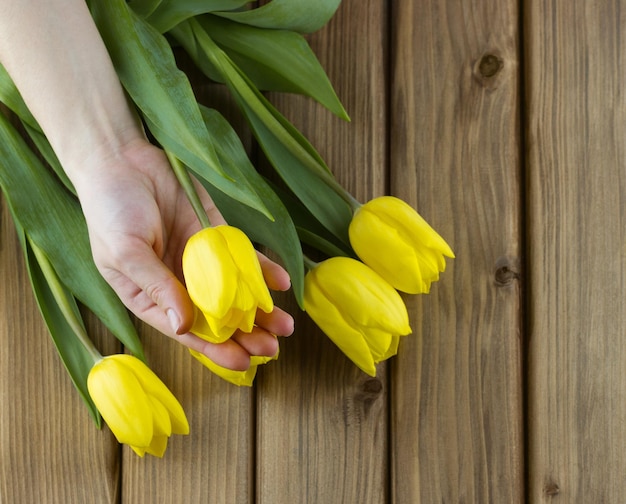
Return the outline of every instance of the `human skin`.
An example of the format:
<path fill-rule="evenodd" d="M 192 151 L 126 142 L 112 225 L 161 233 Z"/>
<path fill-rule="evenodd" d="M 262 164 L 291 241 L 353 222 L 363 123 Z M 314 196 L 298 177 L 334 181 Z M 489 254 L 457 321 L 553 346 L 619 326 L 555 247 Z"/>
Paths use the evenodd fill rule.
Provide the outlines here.
<path fill-rule="evenodd" d="M 293 318 L 278 307 L 269 314 L 258 312 L 255 330 L 247 335 L 239 331 L 228 341 L 219 345 L 206 342 L 189 332 L 193 321 L 193 305 L 184 286 L 181 267 L 182 252 L 188 237 L 202 228 L 163 151 L 150 144 L 124 92 L 84 0 L 0 0 L 0 60 L 11 76 L 30 110 L 41 126 L 64 169 L 74 185 L 86 219 L 95 265 L 126 306 L 140 319 L 186 346 L 202 353 L 221 366 L 236 370 L 248 369 L 250 355 L 274 356 L 278 349 L 275 336 L 288 336 L 293 330 Z M 290 286 L 289 275 L 280 265 L 259 254 L 264 277 L 270 289 L 287 290 Z M 226 223 L 204 189 L 196 181 L 196 188 L 210 221 L 214 225 Z"/>

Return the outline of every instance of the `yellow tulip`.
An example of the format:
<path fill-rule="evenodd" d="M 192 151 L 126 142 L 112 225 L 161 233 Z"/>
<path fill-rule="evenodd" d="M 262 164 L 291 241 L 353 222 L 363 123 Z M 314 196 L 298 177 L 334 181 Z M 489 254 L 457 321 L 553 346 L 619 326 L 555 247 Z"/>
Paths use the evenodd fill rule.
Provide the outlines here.
<path fill-rule="evenodd" d="M 375 364 L 396 354 L 400 335 L 408 335 L 411 331 L 406 307 L 399 293 L 379 275 L 366 265 L 356 260 L 344 257 L 333 257 L 318 264 L 305 275 L 304 308 L 312 319 L 341 350 L 349 358 L 362 370 L 373 377 L 376 373 Z"/>
<path fill-rule="evenodd" d="M 220 366 L 201 353 L 190 349 L 190 353 L 194 357 L 212 372 L 228 382 L 238 386 L 252 386 L 257 370 L 258 366 L 278 358 L 278 352 L 274 357 L 256 356 L 251 356 L 250 361 L 250 367 L 244 371 L 237 371 Z"/>
<path fill-rule="evenodd" d="M 372 268 L 398 290 L 412 294 L 429 293 L 431 282 L 439 280 L 439 273 L 444 271 L 446 265 L 444 256 L 454 258 L 454 253 L 440 235 L 407 203 L 395 197 L 383 196 L 372 200 L 357 209 L 349 227 L 349 236 L 352 247 L 361 260 Z"/>
<path fill-rule="evenodd" d="M 251 333 L 258 308 L 269 314 L 273 309 L 273 302 L 263 276 L 257 254 L 251 242 L 243 232 L 235 227 L 221 225 L 215 227 L 205 228 L 191 237 L 186 244 L 182 260 L 183 272 L 190 297 L 196 307 L 196 316 L 191 332 L 213 343 L 220 343 L 230 338 L 237 329 Z"/>
<path fill-rule="evenodd" d="M 150 368 L 138 359 L 130 355 L 118 354 L 104 357 L 93 366 L 88 376 L 87 384 L 89 392 L 100 413 L 119 442 L 129 445 L 141 457 L 148 453 L 162 458 L 166 449 L 168 439 L 171 434 L 189 434 L 189 426 L 183 408 L 171 392 Z"/>

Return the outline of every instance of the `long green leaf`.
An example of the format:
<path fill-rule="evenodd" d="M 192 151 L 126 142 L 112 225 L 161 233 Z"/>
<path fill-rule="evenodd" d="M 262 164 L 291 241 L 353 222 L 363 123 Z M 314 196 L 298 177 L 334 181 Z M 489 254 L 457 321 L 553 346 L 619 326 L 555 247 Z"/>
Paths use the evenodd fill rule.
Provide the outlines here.
<path fill-rule="evenodd" d="M 212 140 L 204 124 L 190 84 L 184 73 L 178 70 L 170 45 L 164 37 L 130 10 L 123 0 L 100 0 L 90 2 L 93 16 L 108 49 L 119 77 L 134 103 L 138 106 L 157 141 L 166 149 L 182 160 L 188 159 L 194 163 L 190 167 L 217 188 L 237 200 L 263 213 L 269 214 L 262 201 L 241 176 L 226 175 L 217 157 Z"/>
<path fill-rule="evenodd" d="M 198 15 L 216 11 L 229 11 L 238 9 L 252 2 L 254 0 L 162 0 L 156 8 L 146 17 L 146 21 L 156 28 L 159 32 L 164 33 L 183 21 L 191 17 Z"/>
<path fill-rule="evenodd" d="M 96 425 L 101 428 L 101 417 L 98 410 L 89 394 L 87 386 L 87 379 L 94 362 L 92 354 L 88 351 L 77 336 L 73 326 L 79 325 L 79 330 L 86 332 L 78 307 L 71 292 L 58 284 L 57 288 L 62 289 L 61 295 L 65 297 L 74 319 L 73 323 L 69 323 L 58 303 L 39 262 L 35 256 L 33 249 L 17 219 L 14 218 L 24 252 L 26 264 L 31 284 L 40 312 L 59 355 L 73 383 Z"/>
<path fill-rule="evenodd" d="M 294 294 L 299 304 L 303 306 L 303 291 L 304 273 L 302 253 L 297 233 L 289 213 L 275 193 L 255 169 L 251 163 L 239 138 L 226 119 L 217 111 L 204 107 L 200 107 L 207 125 L 215 139 L 219 158 L 228 158 L 240 165 L 247 178 L 252 181 L 263 198 L 275 219 L 271 221 L 258 212 L 207 186 L 207 188 L 221 212 L 229 223 L 241 229 L 254 241 L 266 246 L 278 254 L 290 275 Z"/>
<path fill-rule="evenodd" d="M 111 331 L 134 355 L 144 359 L 142 346 L 128 313 L 118 297 L 101 276 L 92 259 L 86 224 L 78 202 L 41 163 L 4 116 L 0 113 L 0 182 L 10 208 L 28 235 L 46 254 L 60 278 L 72 293 L 104 322 Z"/>
<path fill-rule="evenodd" d="M 345 243 L 349 243 L 347 229 L 353 214 L 347 201 L 348 193 L 341 188 L 326 165 L 312 145 L 281 115 L 241 72 L 225 53 L 216 45 L 195 19 L 191 19 L 176 27 L 172 33 L 185 48 L 201 70 L 208 59 L 220 71 L 229 88 L 247 119 L 254 133 L 269 161 L 293 192 L 326 228 Z"/>
<path fill-rule="evenodd" d="M 258 8 L 241 12 L 220 12 L 216 14 L 237 22 L 265 28 L 290 30 L 302 33 L 311 33 L 323 27 L 331 18 L 339 7 L 341 0 L 274 0 Z"/>
<path fill-rule="evenodd" d="M 255 85 L 260 90 L 296 93 L 308 96 L 316 100 L 342 119 L 349 120 L 348 116 L 336 94 L 324 70 L 303 36 L 294 32 L 283 30 L 268 30 L 234 22 L 212 15 L 195 18 L 203 28 Z"/>

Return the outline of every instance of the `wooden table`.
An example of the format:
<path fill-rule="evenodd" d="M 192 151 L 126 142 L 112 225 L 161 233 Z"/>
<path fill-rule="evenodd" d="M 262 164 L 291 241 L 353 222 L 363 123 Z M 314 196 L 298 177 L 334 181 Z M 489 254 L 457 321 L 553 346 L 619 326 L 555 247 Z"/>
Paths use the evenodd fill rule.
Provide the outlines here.
<path fill-rule="evenodd" d="M 2 212 L 0 244 L 0 503 L 134 503 L 395 504 L 560 502 L 567 503 L 623 503 L 626 498 L 626 312 L 624 308 L 626 271 L 626 0 L 429 0 L 344 0 L 335 18 L 310 40 L 353 120 L 348 125 L 308 100 L 284 95 L 270 97 L 311 140 L 344 185 L 363 201 L 388 192 L 413 204 L 450 243 L 457 255 L 428 296 L 407 297 L 414 334 L 403 340 L 398 357 L 381 366 L 375 380 L 361 373 L 300 313 L 295 335 L 282 343 L 281 359 L 261 370 L 253 389 L 238 389 L 210 375 L 178 345 L 146 328 L 141 328 L 150 363 L 181 400 L 191 420 L 191 435 L 173 438 L 164 459 L 138 458 L 126 447 L 120 449 L 108 430 L 96 431 L 54 351 L 33 301 L 16 238 L 6 208 Z M 230 107 L 216 85 L 200 84 L 197 93 L 207 104 Z M 106 352 L 117 350 L 96 323 L 92 329 Z M 277 301 L 295 311 L 289 295 Z"/>

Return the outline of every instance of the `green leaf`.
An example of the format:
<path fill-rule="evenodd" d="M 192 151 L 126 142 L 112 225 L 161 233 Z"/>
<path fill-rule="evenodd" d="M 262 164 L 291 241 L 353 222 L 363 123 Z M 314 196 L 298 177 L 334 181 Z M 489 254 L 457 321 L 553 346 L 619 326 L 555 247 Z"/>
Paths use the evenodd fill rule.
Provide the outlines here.
<path fill-rule="evenodd" d="M 272 222 L 257 211 L 243 205 L 223 194 L 207 186 L 209 193 L 229 224 L 242 229 L 251 239 L 271 249 L 279 255 L 286 269 L 290 275 L 294 294 L 300 306 L 303 306 L 303 293 L 304 271 L 302 253 L 298 236 L 290 215 L 276 194 L 255 169 L 251 163 L 239 138 L 226 119 L 217 111 L 201 106 L 201 111 L 208 127 L 215 139 L 218 157 L 231 159 L 240 166 L 245 175 L 255 186 L 275 218 Z"/>
<path fill-rule="evenodd" d="M 59 276 L 74 296 L 89 308 L 134 355 L 144 360 L 142 346 L 126 309 L 118 297 L 102 277 L 93 263 L 86 224 L 78 202 L 41 163 L 4 116 L 0 113 L 0 183 L 11 210 L 33 242 L 44 251 Z"/>
<path fill-rule="evenodd" d="M 274 192 L 280 199 L 287 210 L 296 228 L 301 243 L 308 245 L 324 253 L 330 257 L 334 256 L 338 256 L 357 257 L 350 245 L 341 242 L 327 230 L 289 190 L 279 186 L 271 181 L 266 181 Z"/>
<path fill-rule="evenodd" d="M 25 256 L 26 264 L 31 284 L 40 312 L 59 355 L 73 383 L 96 425 L 101 428 L 101 417 L 98 410 L 89 394 L 87 386 L 87 379 L 94 362 L 93 354 L 84 346 L 75 332 L 76 325 L 86 334 L 85 328 L 78 307 L 72 294 L 66 288 L 59 286 L 62 290 L 61 295 L 65 297 L 74 317 L 73 323 L 68 322 L 36 257 L 34 251 L 18 221 L 14 218 Z"/>
<path fill-rule="evenodd" d="M 259 8 L 241 12 L 220 12 L 215 14 L 235 21 L 263 28 L 280 29 L 295 31 L 301 33 L 311 33 L 323 27 L 334 15 L 342 0 L 273 0 Z"/>
<path fill-rule="evenodd" d="M 216 11 L 229 11 L 238 9 L 252 2 L 254 0 L 162 0 L 156 8 L 146 17 L 146 21 L 156 28 L 159 32 L 164 33 L 183 21 L 191 17 L 198 15 Z"/>
<path fill-rule="evenodd" d="M 172 33 L 189 53 L 199 67 L 203 69 L 207 60 L 222 74 L 227 85 L 247 119 L 261 147 L 272 165 L 293 192 L 326 228 L 343 242 L 349 243 L 347 231 L 352 215 L 352 211 L 348 203 L 350 196 L 337 182 L 317 152 L 297 129 L 279 113 L 214 42 L 194 18 L 176 27 Z"/>
<path fill-rule="evenodd" d="M 282 30 L 269 30 L 237 23 L 211 15 L 198 17 L 197 20 L 203 28 L 255 85 L 260 90 L 297 93 L 308 96 L 316 100 L 342 119 L 350 120 L 337 96 L 325 72 L 304 37 L 294 32 Z"/>
<path fill-rule="evenodd" d="M 169 44 L 165 38 L 131 11 L 123 0 L 90 1 L 93 16 L 108 49 L 119 77 L 131 98 L 141 111 L 151 132 L 159 143 L 176 157 L 182 160 L 217 188 L 237 200 L 263 213 L 268 213 L 262 200 L 241 177 L 235 177 L 233 170 L 227 175 L 216 154 L 213 142 L 204 124 L 190 84 L 184 73 L 178 70 Z"/>

